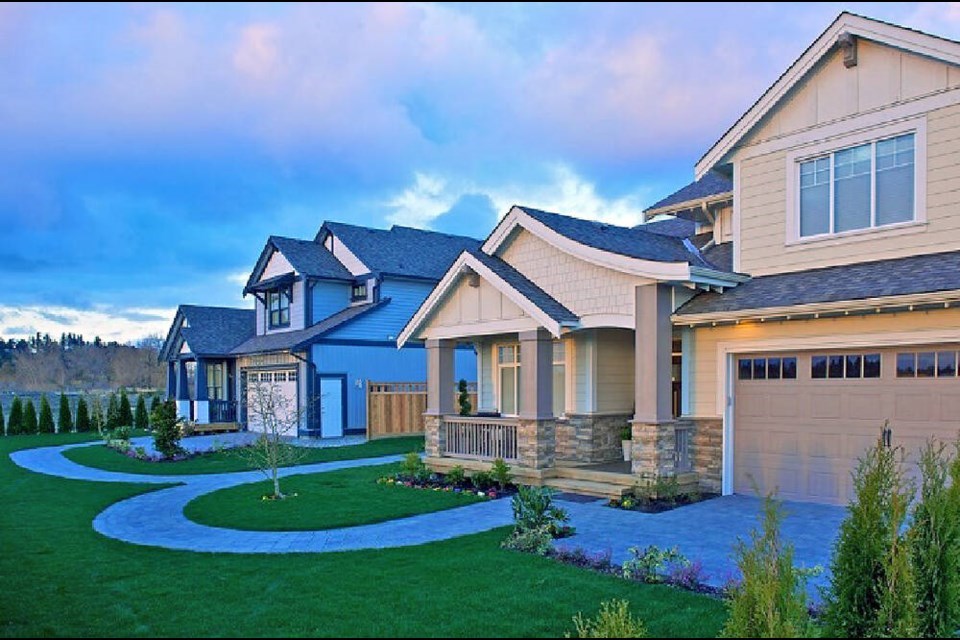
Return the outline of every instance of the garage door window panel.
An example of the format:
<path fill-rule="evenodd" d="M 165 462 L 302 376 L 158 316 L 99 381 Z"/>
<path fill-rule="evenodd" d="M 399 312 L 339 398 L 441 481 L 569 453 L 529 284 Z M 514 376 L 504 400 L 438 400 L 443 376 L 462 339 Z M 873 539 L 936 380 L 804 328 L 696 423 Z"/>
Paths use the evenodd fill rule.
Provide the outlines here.
<path fill-rule="evenodd" d="M 937 377 L 952 377 L 956 376 L 956 352 L 939 352 L 937 355 Z"/>
<path fill-rule="evenodd" d="M 936 354 L 933 352 L 921 352 L 917 354 L 917 378 L 931 378 L 936 376 Z"/>
<path fill-rule="evenodd" d="M 794 355 L 789 357 L 755 358 L 741 358 L 737 360 L 738 380 L 769 380 L 796 379 L 797 367 L 797 359 Z"/>

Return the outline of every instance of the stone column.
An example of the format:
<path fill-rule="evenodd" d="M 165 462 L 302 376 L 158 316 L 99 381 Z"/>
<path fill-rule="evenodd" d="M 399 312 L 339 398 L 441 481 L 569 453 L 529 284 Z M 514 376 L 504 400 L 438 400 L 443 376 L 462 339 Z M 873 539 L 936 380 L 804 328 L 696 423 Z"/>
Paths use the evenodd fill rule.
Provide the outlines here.
<path fill-rule="evenodd" d="M 672 475 L 674 471 L 675 436 L 672 412 L 671 366 L 672 362 L 672 325 L 670 319 L 672 308 L 672 297 L 669 285 L 655 283 L 636 287 L 635 294 L 635 415 L 632 424 L 633 451 L 632 472 L 651 476 Z"/>
<path fill-rule="evenodd" d="M 428 339 L 426 343 L 427 361 L 427 407 L 424 415 L 425 431 L 425 445 L 427 456 L 439 457 L 444 450 L 444 436 L 442 426 L 442 416 L 455 413 L 454 409 L 455 389 L 454 385 L 456 341 L 450 340 Z"/>
<path fill-rule="evenodd" d="M 520 461 L 523 466 L 538 469 L 552 467 L 555 461 L 556 441 L 556 425 L 553 413 L 552 400 L 552 356 L 553 338 L 544 328 L 519 333 L 520 349 L 520 376 L 521 380 L 518 437 L 518 445 Z"/>

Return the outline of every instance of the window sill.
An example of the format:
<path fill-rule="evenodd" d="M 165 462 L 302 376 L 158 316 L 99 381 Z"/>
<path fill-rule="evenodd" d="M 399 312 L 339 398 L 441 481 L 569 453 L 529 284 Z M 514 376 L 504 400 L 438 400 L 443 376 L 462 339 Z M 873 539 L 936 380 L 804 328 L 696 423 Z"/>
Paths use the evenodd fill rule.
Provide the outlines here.
<path fill-rule="evenodd" d="M 924 232 L 928 224 L 926 221 L 911 221 L 878 227 L 851 231 L 827 235 L 822 235 L 806 238 L 791 239 L 786 242 L 785 247 L 787 251 L 797 251 L 813 246 L 831 246 L 868 240 L 878 237 L 893 237 L 910 234 Z"/>

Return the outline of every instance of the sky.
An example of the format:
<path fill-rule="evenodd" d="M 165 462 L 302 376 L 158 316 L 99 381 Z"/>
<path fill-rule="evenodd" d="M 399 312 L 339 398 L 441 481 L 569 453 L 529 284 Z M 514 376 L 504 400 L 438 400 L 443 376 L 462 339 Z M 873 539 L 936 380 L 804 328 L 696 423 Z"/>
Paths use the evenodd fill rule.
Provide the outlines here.
<path fill-rule="evenodd" d="M 251 306 L 241 290 L 269 234 L 312 238 L 325 219 L 379 227 L 403 224 L 484 238 L 513 203 L 621 224 L 637 224 L 644 208 L 692 180 L 693 164 L 843 9 L 960 39 L 960 3 L 620 4 L 175 4 L 59 5 L 0 3 L 0 337 L 71 332 L 122 342 L 166 332 L 178 303 Z"/>

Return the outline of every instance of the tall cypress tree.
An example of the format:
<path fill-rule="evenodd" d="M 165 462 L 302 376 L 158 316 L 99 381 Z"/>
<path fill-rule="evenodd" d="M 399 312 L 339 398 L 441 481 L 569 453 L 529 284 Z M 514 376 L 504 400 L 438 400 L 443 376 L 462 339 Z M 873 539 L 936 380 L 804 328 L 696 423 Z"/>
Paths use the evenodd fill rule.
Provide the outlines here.
<path fill-rule="evenodd" d="M 134 424 L 137 429 L 149 429 L 149 417 L 147 411 L 146 402 L 143 395 L 140 394 L 137 401 L 134 419 Z"/>
<path fill-rule="evenodd" d="M 7 431 L 8 435 L 19 435 L 23 433 L 23 408 L 21 399 L 19 397 L 15 396 L 12 402 L 7 427 Z"/>
<path fill-rule="evenodd" d="M 115 393 L 111 393 L 108 402 L 105 423 L 106 428 L 111 430 L 115 429 L 121 425 L 120 417 L 119 400 Z"/>
<path fill-rule="evenodd" d="M 134 424 L 134 418 L 130 402 L 126 390 L 121 388 L 119 396 L 119 418 L 120 426 L 132 427 Z"/>
<path fill-rule="evenodd" d="M 32 399 L 28 399 L 25 405 L 23 415 L 23 434 L 37 434 L 39 431 L 38 418 L 35 406 Z"/>
<path fill-rule="evenodd" d="M 3 411 L 2 404 L 0 404 L 0 436 L 6 435 L 5 426 L 4 416 Z"/>
<path fill-rule="evenodd" d="M 39 412 L 38 431 L 41 433 L 55 433 L 55 426 L 51 406 L 45 394 L 40 397 Z"/>
<path fill-rule="evenodd" d="M 58 433 L 67 433 L 73 430 L 73 420 L 71 412 L 69 400 L 64 393 L 61 393 L 59 398 L 58 421 Z"/>
<path fill-rule="evenodd" d="M 150 421 L 151 427 L 153 423 L 153 415 L 155 411 L 159 408 L 161 402 L 160 398 L 158 394 L 153 394 L 150 404 L 150 411 L 149 415 Z"/>
<path fill-rule="evenodd" d="M 88 410 L 88 406 L 86 400 L 82 397 L 80 397 L 77 402 L 76 417 L 76 432 L 83 433 L 91 431 L 91 422 Z"/>

